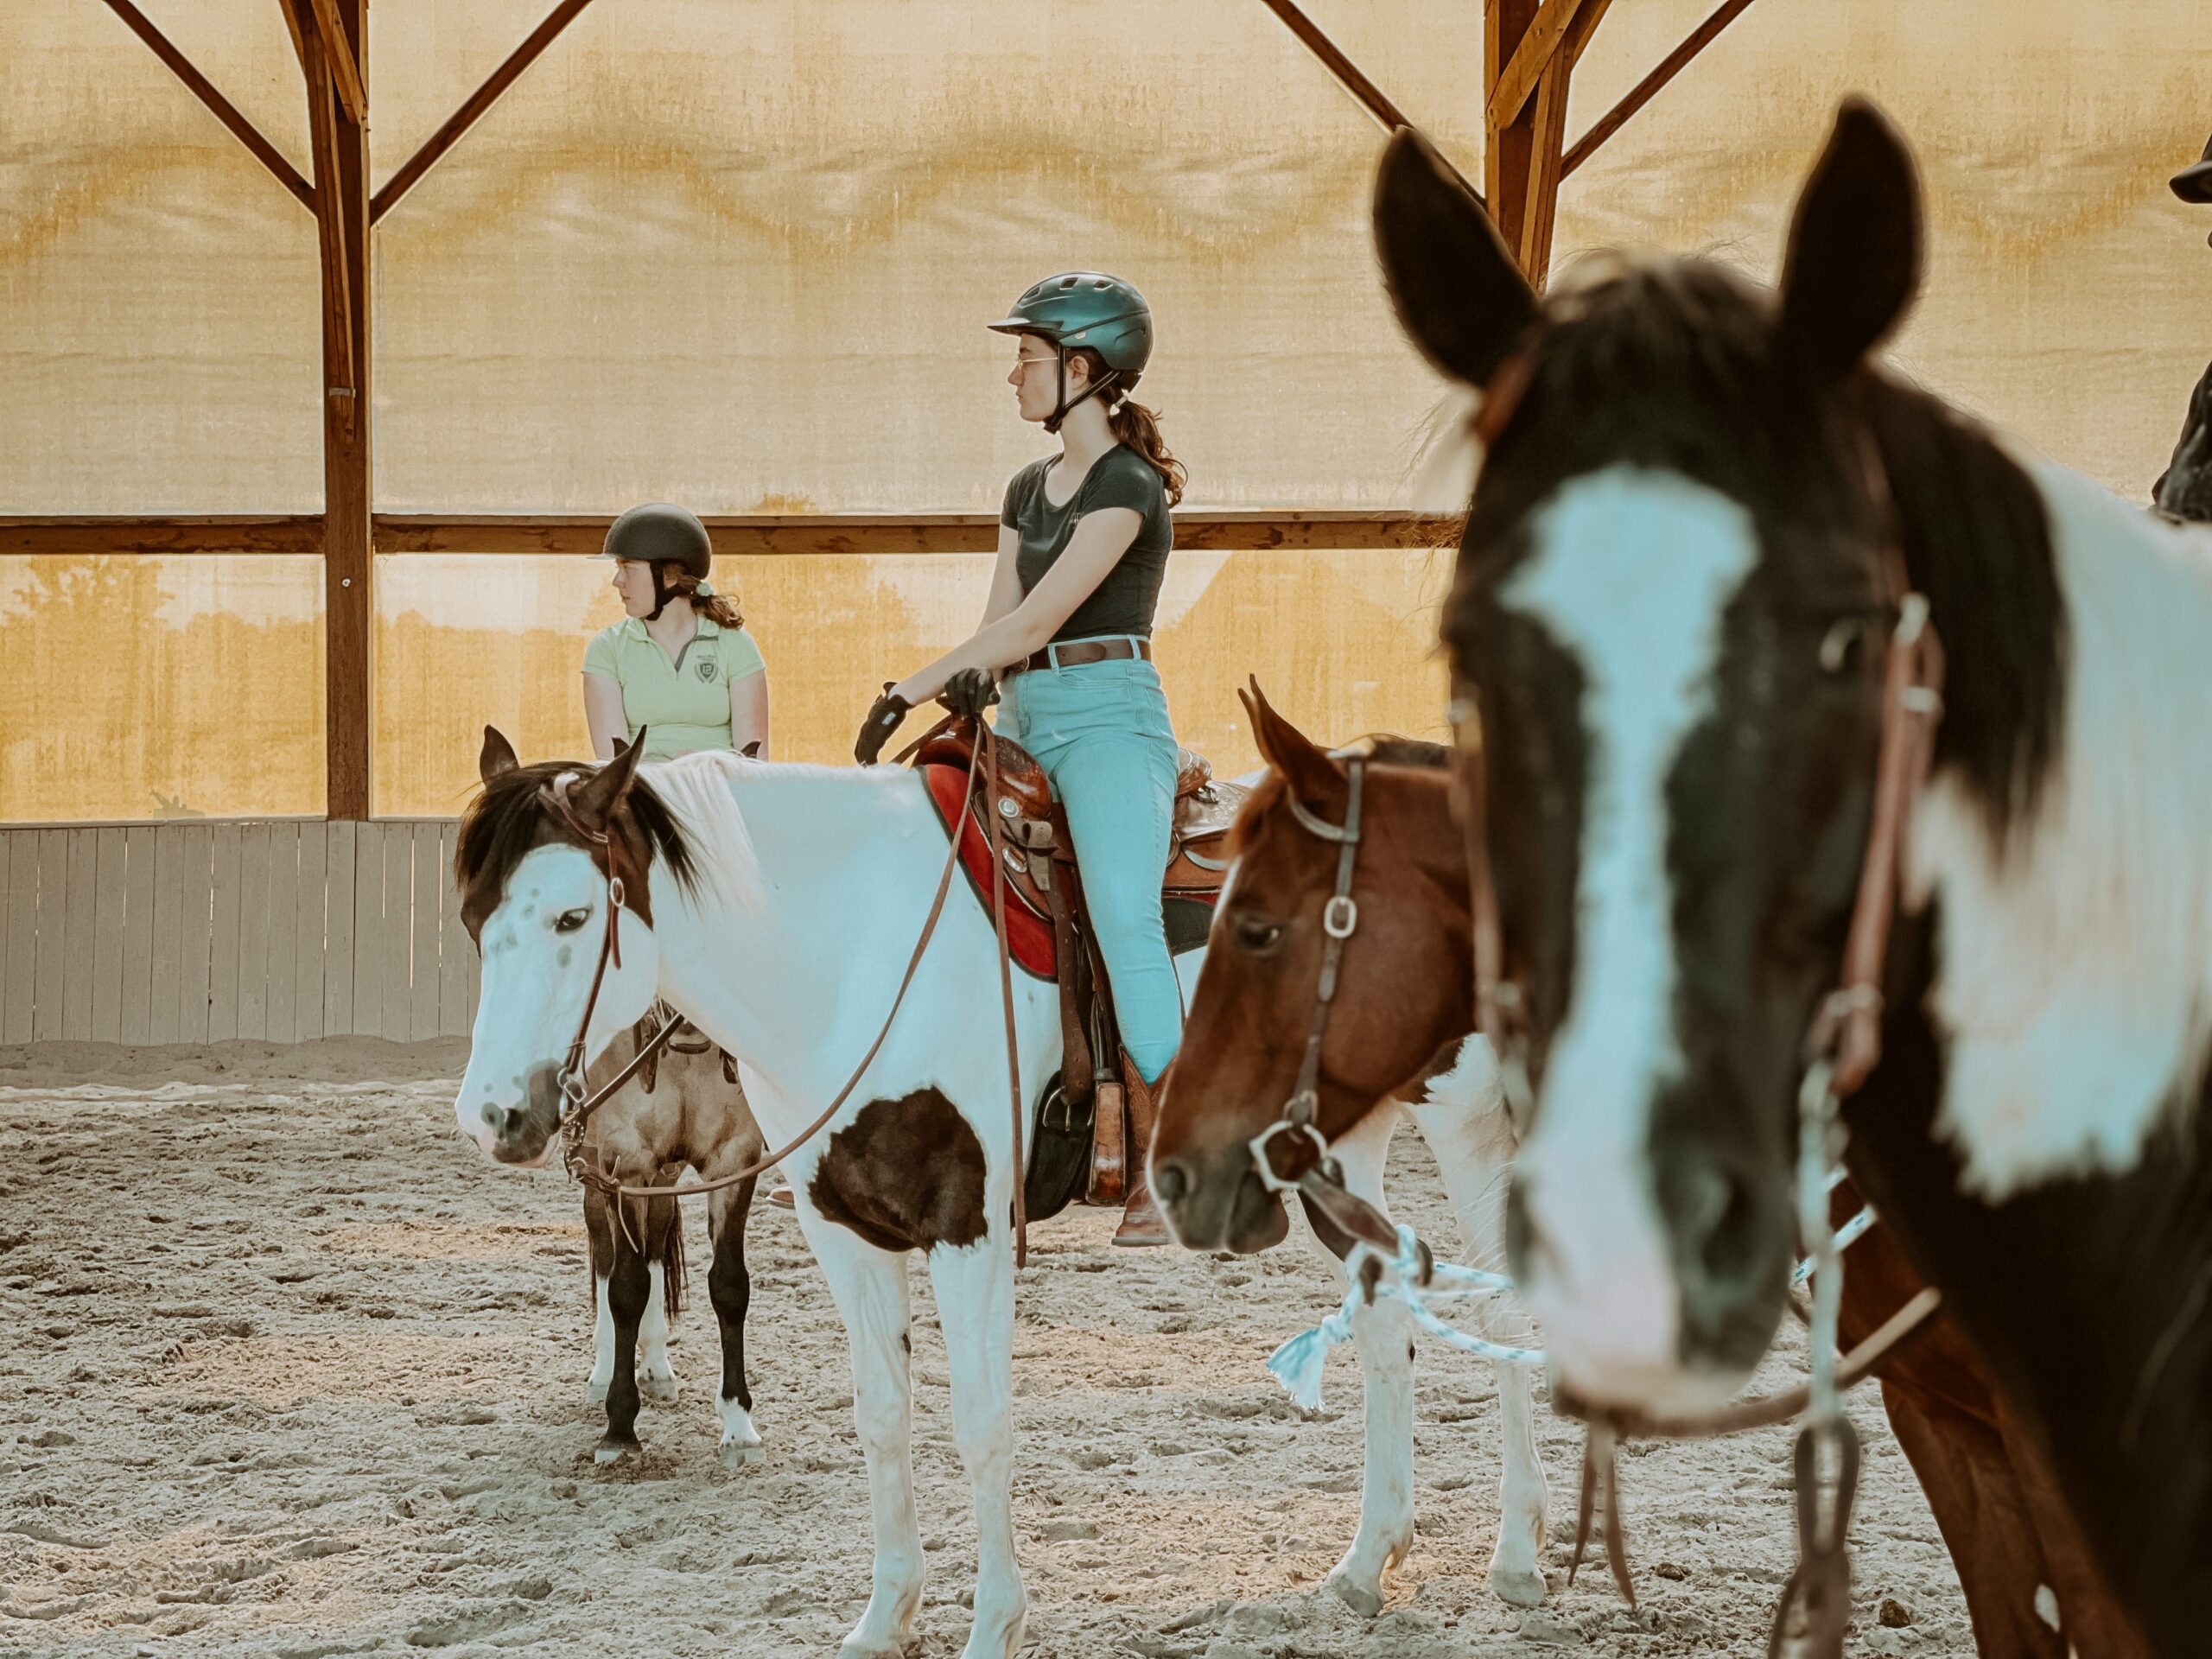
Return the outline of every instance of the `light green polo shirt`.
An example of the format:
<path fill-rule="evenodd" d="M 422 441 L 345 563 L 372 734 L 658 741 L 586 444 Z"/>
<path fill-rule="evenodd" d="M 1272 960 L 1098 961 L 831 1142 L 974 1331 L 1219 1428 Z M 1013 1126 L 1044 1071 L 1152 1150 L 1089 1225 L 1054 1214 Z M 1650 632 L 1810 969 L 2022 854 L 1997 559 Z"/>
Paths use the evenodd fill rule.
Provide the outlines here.
<path fill-rule="evenodd" d="M 745 629 L 728 630 L 701 615 L 695 635 L 675 662 L 649 634 L 642 619 L 631 616 L 596 634 L 586 651 L 583 670 L 605 675 L 621 687 L 629 741 L 634 741 L 640 728 L 648 728 L 645 759 L 667 758 L 704 748 L 732 749 L 730 684 L 765 671 L 765 661 Z"/>

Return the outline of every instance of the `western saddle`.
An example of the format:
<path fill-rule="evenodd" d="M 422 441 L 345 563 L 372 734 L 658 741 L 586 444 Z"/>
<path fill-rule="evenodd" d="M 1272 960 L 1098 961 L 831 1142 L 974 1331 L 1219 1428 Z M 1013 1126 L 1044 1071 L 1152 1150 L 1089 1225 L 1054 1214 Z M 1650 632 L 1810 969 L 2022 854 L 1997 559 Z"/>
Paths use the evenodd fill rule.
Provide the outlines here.
<path fill-rule="evenodd" d="M 991 903 L 992 858 L 1003 860 L 1009 954 L 1024 972 L 1059 984 L 1064 1052 L 1063 1070 L 1041 1115 L 1029 1173 L 1029 1217 L 1046 1216 L 1077 1197 L 1093 1205 L 1121 1205 L 1149 1146 L 1150 1096 L 1121 1049 L 1108 983 L 1085 914 L 1071 836 L 1041 766 L 1012 740 L 998 736 L 999 799 L 990 801 L 980 779 L 961 836 L 963 868 L 987 912 Z M 1226 838 L 1249 790 L 1214 778 L 1205 758 L 1181 749 L 1168 861 L 1162 875 L 1163 912 L 1169 949 L 1177 953 L 1203 944 L 1227 868 Z M 921 773 L 948 834 L 965 792 L 976 736 L 974 720 L 950 715 L 929 730 L 903 756 Z M 1057 1172 L 1047 1140 L 1064 1142 Z M 1088 1141 L 1088 1156 L 1073 1157 L 1077 1136 Z"/>

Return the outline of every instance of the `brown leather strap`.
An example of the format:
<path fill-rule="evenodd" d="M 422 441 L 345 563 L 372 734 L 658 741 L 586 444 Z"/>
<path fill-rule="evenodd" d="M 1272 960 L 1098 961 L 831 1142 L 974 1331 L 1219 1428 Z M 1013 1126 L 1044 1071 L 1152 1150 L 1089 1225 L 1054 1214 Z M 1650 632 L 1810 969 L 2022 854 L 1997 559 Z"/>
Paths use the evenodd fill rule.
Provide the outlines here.
<path fill-rule="evenodd" d="M 1006 925 L 1005 838 L 994 833 L 989 846 L 993 872 L 992 906 L 1001 993 L 1009 1080 L 1013 1137 L 1014 1255 L 1016 1268 L 1027 1266 L 1026 1166 L 1024 1154 L 1024 1117 L 1016 1023 L 1011 985 L 1011 960 Z M 994 729 L 979 717 L 976 739 L 988 775 L 988 801 L 995 826 L 1001 821 L 998 742 Z M 962 836 L 957 832 L 952 836 L 957 848 Z"/>
<path fill-rule="evenodd" d="M 1116 638 L 1052 645 L 1001 671 L 1001 680 L 1017 674 L 1056 667 L 1077 667 L 1104 661 L 1152 660 L 1151 641 L 1141 637 Z"/>

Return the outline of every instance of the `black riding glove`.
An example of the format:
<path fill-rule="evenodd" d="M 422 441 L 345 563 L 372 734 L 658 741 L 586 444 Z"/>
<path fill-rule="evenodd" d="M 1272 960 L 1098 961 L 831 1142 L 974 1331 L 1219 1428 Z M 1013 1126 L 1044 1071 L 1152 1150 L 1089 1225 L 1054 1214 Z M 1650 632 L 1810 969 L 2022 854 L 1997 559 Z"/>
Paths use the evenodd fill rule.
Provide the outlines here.
<path fill-rule="evenodd" d="M 995 677 L 982 667 L 969 667 L 955 671 L 946 682 L 938 697 L 942 704 L 955 715 L 980 719 L 986 709 L 999 700 Z"/>
<path fill-rule="evenodd" d="M 857 737 L 854 751 L 856 762 L 863 766 L 876 764 L 883 747 L 912 705 L 893 690 L 893 683 L 885 683 L 883 693 L 873 703 Z"/>

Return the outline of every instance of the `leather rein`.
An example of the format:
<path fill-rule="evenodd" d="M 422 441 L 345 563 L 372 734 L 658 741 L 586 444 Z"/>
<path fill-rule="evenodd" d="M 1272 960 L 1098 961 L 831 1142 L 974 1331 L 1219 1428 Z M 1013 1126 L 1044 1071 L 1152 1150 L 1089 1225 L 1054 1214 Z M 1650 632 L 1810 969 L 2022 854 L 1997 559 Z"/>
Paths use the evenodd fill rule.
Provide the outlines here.
<path fill-rule="evenodd" d="M 619 918 L 626 900 L 626 883 L 613 868 L 615 842 L 608 833 L 583 824 L 568 798 L 569 775 L 556 778 L 544 794 L 555 814 L 587 847 L 603 850 L 607 872 L 607 927 L 581 1019 L 557 1076 L 563 1110 L 559 1126 L 565 1166 L 579 1181 L 614 1198 L 680 1198 L 708 1193 L 755 1179 L 806 1146 L 843 1108 L 887 1041 L 947 904 L 979 772 L 988 773 L 989 796 L 1000 795 L 997 741 L 988 724 L 979 718 L 966 783 L 932 902 L 883 1023 L 858 1064 L 822 1112 L 798 1135 L 737 1171 L 685 1185 L 633 1185 L 621 1183 L 585 1155 L 582 1135 L 591 1117 L 665 1046 L 683 1022 L 671 1017 L 612 1079 L 586 1096 L 583 1082 L 588 1032 L 609 964 L 620 969 Z M 995 856 L 992 906 L 997 939 L 1014 1122 L 1014 1208 L 1017 1267 L 1026 1263 L 1026 1217 L 1023 1185 L 1023 1110 L 1006 927 L 1003 865 Z"/>

